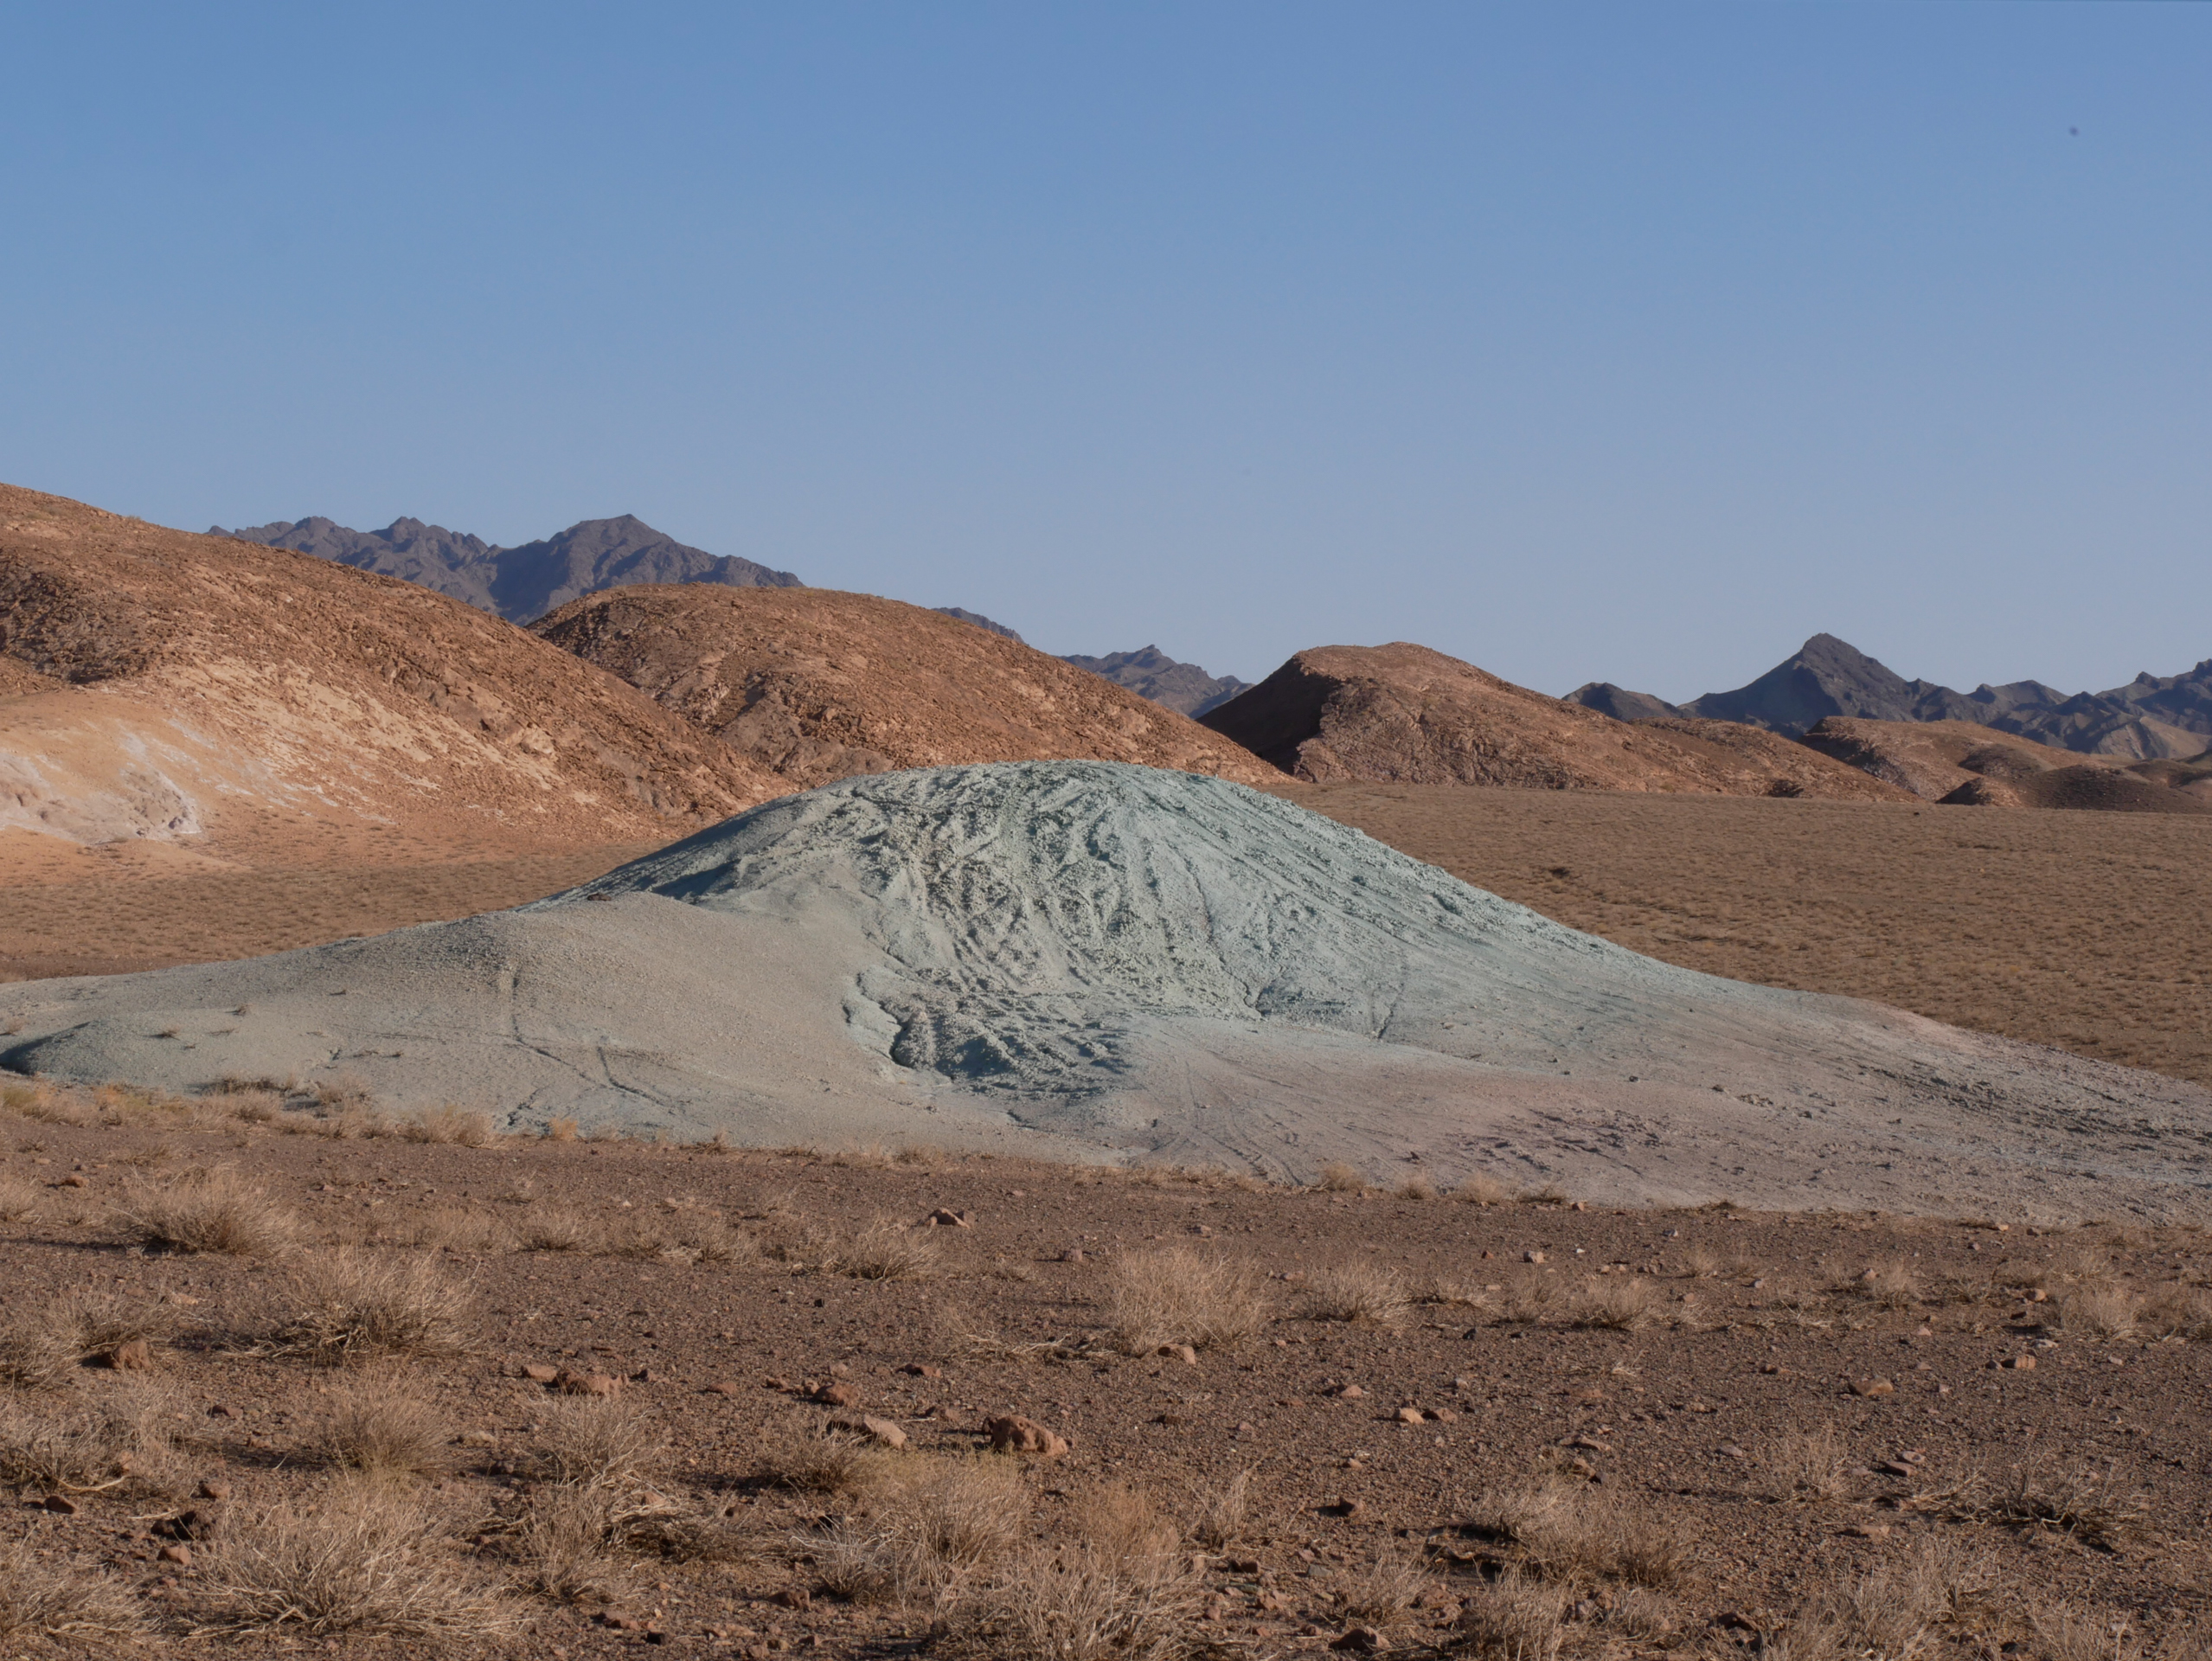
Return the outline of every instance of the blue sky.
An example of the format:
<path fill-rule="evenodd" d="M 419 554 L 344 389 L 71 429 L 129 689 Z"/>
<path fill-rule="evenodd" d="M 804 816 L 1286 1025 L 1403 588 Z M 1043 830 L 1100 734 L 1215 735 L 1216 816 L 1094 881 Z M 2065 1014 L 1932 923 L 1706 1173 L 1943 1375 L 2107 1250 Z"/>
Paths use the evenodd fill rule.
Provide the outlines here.
<path fill-rule="evenodd" d="M 1552 693 L 1600 677 L 1681 699 L 1743 682 L 1824 628 L 1912 675 L 2101 687 L 2212 655 L 2212 8 L 2164 5 L 1298 5 L 0 6 L 10 83 L 0 130 L 0 478 L 191 529 L 322 513 L 366 528 L 407 513 L 510 543 L 626 510 L 693 544 L 797 570 L 806 581 L 984 611 L 1055 652 L 1160 646 L 1251 678 L 1307 645 L 1417 639 Z"/>

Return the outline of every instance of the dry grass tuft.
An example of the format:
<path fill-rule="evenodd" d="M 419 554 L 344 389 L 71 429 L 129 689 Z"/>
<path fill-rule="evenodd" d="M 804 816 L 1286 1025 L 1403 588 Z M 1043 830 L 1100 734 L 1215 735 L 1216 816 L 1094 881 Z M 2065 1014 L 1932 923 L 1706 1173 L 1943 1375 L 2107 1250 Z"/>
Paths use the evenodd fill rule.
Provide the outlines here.
<path fill-rule="evenodd" d="M 16 1645 L 42 1638 L 77 1641 L 91 1639 L 131 1639 L 147 1632 L 146 1605 L 121 1578 L 99 1569 L 59 1566 L 37 1552 L 28 1538 L 17 1538 L 0 1546 L 0 1646 L 17 1654 Z"/>
<path fill-rule="evenodd" d="M 578 1139 L 578 1122 L 574 1117 L 554 1117 L 548 1120 L 543 1133 L 545 1138 L 559 1143 L 569 1143 Z"/>
<path fill-rule="evenodd" d="M 2137 1329 L 2157 1337 L 2178 1337 L 2195 1342 L 2212 1342 L 2212 1293 L 2201 1287 L 2171 1285 L 2158 1289 L 2136 1314 Z"/>
<path fill-rule="evenodd" d="M 435 1108 L 424 1110 L 399 1124 L 399 1135 L 409 1141 L 479 1148 L 490 1146 L 498 1139 L 496 1126 L 490 1113 L 448 1103 Z"/>
<path fill-rule="evenodd" d="M 136 1181 L 127 1185 L 115 1215 L 118 1226 L 148 1250 L 253 1256 L 274 1254 L 290 1244 L 298 1230 L 293 1214 L 271 1200 L 263 1190 L 228 1170 L 194 1169 L 166 1181 Z"/>
<path fill-rule="evenodd" d="M 1012 1549 L 1024 1530 L 1029 1499 L 1019 1470 L 1001 1460 L 965 1455 L 953 1458 L 920 1457 L 880 1464 L 867 1514 L 839 1522 L 824 1538 L 805 1542 L 825 1584 L 835 1594 L 863 1602 L 944 1601 L 968 1577 L 998 1561 Z"/>
<path fill-rule="evenodd" d="M 529 1252 L 588 1254 L 597 1251 L 605 1243 L 606 1232 L 595 1220 L 574 1211 L 533 1212 L 512 1227 L 518 1250 Z"/>
<path fill-rule="evenodd" d="M 56 1406 L 0 1396 L 0 1483 L 67 1495 L 113 1491 L 163 1494 L 176 1485 L 178 1462 L 166 1427 L 173 1421 L 176 1403 L 163 1387 L 143 1380 L 117 1379 L 92 1401 L 71 1400 Z"/>
<path fill-rule="evenodd" d="M 1516 1569 L 1510 1569 L 1493 1582 L 1478 1581 L 1471 1587 L 1457 1626 L 1460 1649 L 1476 1661 L 1555 1661 L 1562 1643 L 1568 1596 L 1563 1588 L 1531 1581 Z"/>
<path fill-rule="evenodd" d="M 1433 1181 L 1424 1175 L 1417 1174 L 1407 1178 L 1400 1184 L 1396 1191 L 1399 1197 L 1422 1202 L 1438 1198 L 1439 1191 Z"/>
<path fill-rule="evenodd" d="M 2068 1535 L 2094 1545 L 2119 1549 L 2150 1534 L 2150 1517 L 2143 1497 L 2118 1487 L 2092 1468 L 2029 1463 L 2016 1468 L 1999 1482 L 1978 1475 L 1971 1477 L 1950 1495 L 1950 1514 L 1960 1519 L 2004 1526 L 2038 1529 Z"/>
<path fill-rule="evenodd" d="M 1661 1289 L 1648 1280 L 1625 1276 L 1592 1276 L 1577 1284 L 1568 1298 L 1566 1313 L 1569 1324 L 1579 1328 L 1633 1331 L 1651 1326 L 1660 1319 L 1666 1297 Z"/>
<path fill-rule="evenodd" d="M 869 1491 L 887 1482 L 899 1457 L 862 1439 L 829 1431 L 820 1421 L 792 1416 L 766 1429 L 756 1454 L 753 1472 L 754 1481 L 805 1493 L 856 1493 Z"/>
<path fill-rule="evenodd" d="M 1471 1172 L 1451 1191 L 1451 1197 L 1456 1201 L 1487 1206 L 1505 1204 L 1510 1201 L 1513 1193 L 1507 1185 L 1485 1172 Z"/>
<path fill-rule="evenodd" d="M 1689 1551 L 1683 1534 L 1645 1507 L 1632 1508 L 1606 1491 L 1578 1484 L 1544 1482 L 1485 1491 L 1467 1513 L 1471 1526 L 1523 1548 L 1525 1567 L 1549 1580 L 1613 1579 L 1655 1588 L 1676 1584 L 1687 1570 Z"/>
<path fill-rule="evenodd" d="M 267 1352 L 309 1355 L 332 1362 L 380 1356 L 421 1357 L 452 1355 L 465 1351 L 471 1293 L 449 1279 L 436 1256 L 375 1254 L 349 1247 L 316 1258 L 295 1273 L 291 1286 L 292 1312 L 262 1346 Z"/>
<path fill-rule="evenodd" d="M 1249 1514 L 1253 1469 L 1241 1469 L 1221 1484 L 1203 1486 L 1196 1496 L 1189 1529 L 1190 1536 L 1210 1550 L 1222 1550 L 1241 1534 Z"/>
<path fill-rule="evenodd" d="M 925 1279 L 935 1270 L 939 1247 L 927 1235 L 886 1218 L 878 1218 L 856 1234 L 834 1254 L 830 1264 L 836 1272 L 853 1278 L 873 1280 Z"/>
<path fill-rule="evenodd" d="M 1118 1254 L 1107 1272 L 1107 1294 L 1111 1337 L 1125 1355 L 1150 1354 L 1164 1344 L 1188 1344 L 1200 1350 L 1232 1347 L 1255 1336 L 1267 1322 L 1268 1306 L 1259 1275 L 1247 1265 L 1177 1247 Z"/>
<path fill-rule="evenodd" d="M 1014 1559 L 963 1604 L 949 1624 L 957 1641 L 1001 1661 L 1179 1661 L 1192 1647 L 1186 1630 L 1199 1609 L 1202 1587 L 1186 1568 L 1168 1558 L 1129 1562 L 1077 1546 L 1055 1556 L 1034 1553 Z"/>
<path fill-rule="evenodd" d="M 44 1195 L 36 1185 L 10 1174 L 0 1177 L 0 1221 L 11 1223 L 25 1222 L 36 1215 Z"/>
<path fill-rule="evenodd" d="M 624 1488 L 639 1484 L 665 1450 L 662 1439 L 629 1404 L 612 1399 L 580 1397 L 547 1403 L 535 1448 L 534 1462 L 546 1479 L 574 1489 Z"/>
<path fill-rule="evenodd" d="M 1371 1185 L 1363 1173 L 1348 1163 L 1338 1161 L 1324 1164 L 1318 1172 L 1317 1184 L 1321 1190 L 1330 1192 L 1362 1194 L 1369 1191 Z"/>
<path fill-rule="evenodd" d="M 1305 1319 L 1393 1326 L 1401 1321 L 1414 1299 L 1411 1291 L 1396 1272 L 1362 1262 L 1314 1272 L 1304 1286 L 1298 1312 Z"/>
<path fill-rule="evenodd" d="M 1770 1639 L 1765 1651 L 1786 1661 L 1850 1661 L 1871 1655 L 1889 1661 L 1920 1661 L 1940 1652 L 1946 1628 L 1970 1637 L 1999 1577 L 1986 1555 L 1938 1536 L 1917 1539 L 1902 1559 L 1879 1563 L 1858 1576 L 1818 1591 L 1794 1611 L 1786 1627 Z"/>
<path fill-rule="evenodd" d="M 1901 1310 L 1913 1308 L 1921 1300 L 1918 1278 L 1907 1263 L 1891 1260 L 1866 1269 L 1856 1284 L 1856 1289 L 1882 1309 Z"/>
<path fill-rule="evenodd" d="M 1416 1601 L 1436 1590 L 1438 1582 L 1422 1563 L 1395 1553 L 1387 1552 L 1372 1563 L 1337 1582 L 1336 1600 L 1340 1616 L 1384 1628 L 1413 1619 Z"/>
<path fill-rule="evenodd" d="M 1164 1556 L 1175 1551 L 1181 1542 L 1181 1530 L 1148 1493 L 1110 1480 L 1079 1491 L 1069 1504 L 1067 1516 L 1068 1530 L 1087 1549 L 1116 1561 L 1132 1561 Z"/>
<path fill-rule="evenodd" d="M 507 1598 L 461 1569 L 442 1536 L 440 1523 L 412 1497 L 377 1485 L 343 1483 L 324 1489 L 311 1504 L 283 1503 L 260 1513 L 212 1545 L 199 1578 L 199 1612 L 206 1628 L 217 1633 L 277 1632 L 317 1639 L 356 1633 L 438 1644 L 495 1638 L 516 1626 L 519 1613 Z"/>
<path fill-rule="evenodd" d="M 446 1429 L 429 1405 L 413 1392 L 405 1376 L 389 1375 L 355 1380 L 335 1391 L 311 1442 L 311 1452 L 324 1464 L 377 1479 L 407 1480 L 435 1475 L 446 1466 Z"/>
<path fill-rule="evenodd" d="M 1793 1433 L 1781 1438 L 1766 1464 L 1784 1490 L 1784 1497 L 1795 1496 L 1822 1499 L 1843 1498 L 1855 1491 L 1855 1481 L 1849 1474 L 1853 1465 L 1833 1425 L 1826 1425 L 1815 1431 Z"/>
<path fill-rule="evenodd" d="M 2125 1290 L 2116 1285 L 2091 1282 L 2067 1294 L 2061 1302 L 2059 1312 L 2060 1325 L 2068 1332 L 2092 1338 L 2113 1339 L 2132 1337 L 2136 1329 L 2136 1313 L 2133 1300 Z"/>

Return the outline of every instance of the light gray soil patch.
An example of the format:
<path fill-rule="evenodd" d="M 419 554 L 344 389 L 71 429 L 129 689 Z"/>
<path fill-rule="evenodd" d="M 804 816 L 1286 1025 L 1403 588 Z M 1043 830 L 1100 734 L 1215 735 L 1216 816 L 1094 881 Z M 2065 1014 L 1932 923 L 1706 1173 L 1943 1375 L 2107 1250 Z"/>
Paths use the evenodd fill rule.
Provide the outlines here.
<path fill-rule="evenodd" d="M 0 1066 L 188 1089 L 223 1076 L 356 1074 L 387 1100 L 486 1105 L 516 1125 L 561 1115 L 760 1143 L 912 1138 L 1094 1158 L 1147 1156 L 1305 1177 L 1331 1158 L 1446 1181 L 1472 1168 L 1594 1198 L 2039 1214 L 2196 1214 L 2212 1177 L 2212 1093 L 2171 1080 L 1955 1029 L 1874 1004 L 1734 983 L 1663 964 L 1561 927 L 1286 802 L 1213 779 L 1106 763 L 1053 762 L 925 770 L 865 777 L 766 805 L 576 889 L 516 910 L 241 963 L 0 989 L 0 1016 L 22 1023 Z"/>

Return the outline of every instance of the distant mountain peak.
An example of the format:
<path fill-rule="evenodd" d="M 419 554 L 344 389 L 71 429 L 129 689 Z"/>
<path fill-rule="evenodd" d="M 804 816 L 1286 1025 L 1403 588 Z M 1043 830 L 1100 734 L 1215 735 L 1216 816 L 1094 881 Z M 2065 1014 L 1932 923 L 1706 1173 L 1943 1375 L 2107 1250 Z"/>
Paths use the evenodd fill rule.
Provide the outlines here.
<path fill-rule="evenodd" d="M 1020 634 L 1012 629 L 982 614 L 958 606 L 940 606 L 933 608 L 937 613 L 953 618 L 1020 644 L 1027 644 Z"/>
<path fill-rule="evenodd" d="M 548 539 L 507 548 L 405 516 L 380 531 L 359 532 L 318 516 L 230 531 L 213 526 L 208 533 L 305 553 L 420 584 L 523 624 L 583 593 L 632 583 L 708 582 L 737 587 L 799 587 L 797 576 L 734 556 L 715 555 L 676 542 L 631 514 L 579 522 Z"/>
<path fill-rule="evenodd" d="M 1148 645 L 1136 651 L 1116 652 L 1100 657 L 1071 654 L 1063 660 L 1126 688 L 1148 700 L 1197 719 L 1247 689 L 1249 684 L 1234 677 L 1212 677 L 1198 665 L 1180 663 L 1164 653 L 1156 645 Z"/>

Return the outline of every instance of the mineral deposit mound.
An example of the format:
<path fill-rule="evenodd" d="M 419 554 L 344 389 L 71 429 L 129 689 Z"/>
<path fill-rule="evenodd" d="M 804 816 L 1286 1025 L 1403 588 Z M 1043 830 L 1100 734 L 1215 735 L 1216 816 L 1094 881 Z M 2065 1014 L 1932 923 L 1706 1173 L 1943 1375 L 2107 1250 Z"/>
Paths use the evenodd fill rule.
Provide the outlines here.
<path fill-rule="evenodd" d="M 2087 1204 L 2177 1215 L 2197 1209 L 2212 1094 L 2181 1082 L 1956 1029 L 1874 1004 L 1733 982 L 1663 964 L 1551 922 L 1295 805 L 1221 779 L 1108 762 L 1005 763 L 864 776 L 762 805 L 580 888 L 518 909 L 244 962 L 0 989 L 5 1068 L 186 1089 L 228 1076 L 324 1079 L 343 1071 L 387 1101 L 493 1105 L 518 1127 L 556 1116 L 766 1144 L 907 1137 L 1082 1158 L 1148 1157 L 1305 1177 L 1332 1159 L 1446 1180 L 1474 1168 L 1596 1198 L 2065 1214 Z"/>

